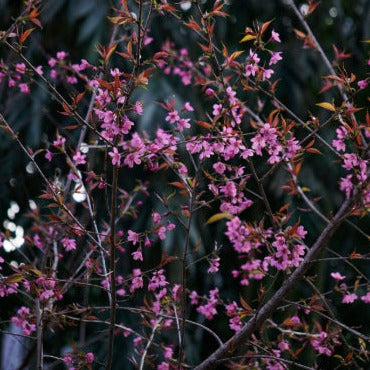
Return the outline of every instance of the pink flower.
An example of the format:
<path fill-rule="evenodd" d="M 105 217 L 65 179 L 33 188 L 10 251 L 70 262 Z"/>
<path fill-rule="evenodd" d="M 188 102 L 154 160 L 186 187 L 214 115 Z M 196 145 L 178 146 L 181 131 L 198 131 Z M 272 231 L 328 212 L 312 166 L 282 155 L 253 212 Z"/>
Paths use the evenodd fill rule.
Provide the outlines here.
<path fill-rule="evenodd" d="M 357 82 L 358 87 L 359 85 L 360 90 L 364 89 L 366 88 L 368 84 L 367 80 L 361 80 Z"/>
<path fill-rule="evenodd" d="M 57 60 L 54 58 L 49 58 L 48 62 L 49 66 L 53 68 L 57 63 Z"/>
<path fill-rule="evenodd" d="M 278 345 L 279 349 L 283 352 L 287 350 L 289 350 L 289 343 L 285 341 L 282 341 L 278 343 Z"/>
<path fill-rule="evenodd" d="M 46 301 L 54 296 L 54 292 L 51 290 L 45 290 L 41 293 L 40 297 L 40 301 Z"/>
<path fill-rule="evenodd" d="M 273 30 L 272 29 L 271 38 L 271 39 L 279 43 L 281 43 L 280 37 L 279 33 L 278 33 Z"/>
<path fill-rule="evenodd" d="M 64 249 L 67 251 L 65 252 L 69 252 L 76 249 L 76 241 L 73 239 L 63 238 L 61 241 L 62 244 Z"/>
<path fill-rule="evenodd" d="M 168 115 L 167 115 L 165 120 L 171 122 L 169 123 L 174 123 L 180 120 L 180 118 L 178 113 L 179 112 L 175 110 L 170 112 L 169 111 Z"/>
<path fill-rule="evenodd" d="M 190 122 L 190 119 L 188 118 L 183 118 L 179 120 L 177 124 L 177 128 L 182 132 L 185 128 L 190 128 L 191 126 L 189 122 Z"/>
<path fill-rule="evenodd" d="M 59 148 L 63 148 L 66 141 L 66 140 L 63 136 L 57 135 L 57 139 L 53 141 L 52 145 Z"/>
<path fill-rule="evenodd" d="M 247 77 L 252 76 L 250 75 L 255 76 L 258 71 L 258 66 L 253 64 L 247 64 L 245 68 L 245 73 Z"/>
<path fill-rule="evenodd" d="M 138 101 L 135 104 L 134 108 L 133 108 L 136 113 L 140 115 L 144 114 L 143 113 L 143 106 L 142 102 Z"/>
<path fill-rule="evenodd" d="M 198 295 L 196 291 L 192 291 L 189 296 L 190 300 L 190 302 L 193 306 L 194 305 L 198 304 Z"/>
<path fill-rule="evenodd" d="M 135 347 L 139 346 L 141 343 L 143 339 L 142 337 L 136 337 L 133 339 L 133 343 Z"/>
<path fill-rule="evenodd" d="M 212 96 L 216 95 L 213 89 L 209 88 L 208 88 L 205 90 L 205 94 L 208 96 Z"/>
<path fill-rule="evenodd" d="M 170 369 L 170 365 L 169 364 L 165 362 L 161 362 L 157 367 L 157 370 L 168 370 Z"/>
<path fill-rule="evenodd" d="M 94 359 L 94 354 L 91 352 L 90 352 L 86 354 L 85 357 L 85 362 L 89 364 L 93 363 Z"/>
<path fill-rule="evenodd" d="M 370 291 L 368 292 L 367 293 L 367 294 L 361 297 L 361 300 L 366 303 L 370 303 Z"/>
<path fill-rule="evenodd" d="M 353 189 L 352 176 L 353 175 L 348 175 L 344 178 L 341 178 L 340 185 L 340 190 L 345 192 L 347 198 L 349 197 L 352 189 Z"/>
<path fill-rule="evenodd" d="M 340 281 L 345 279 L 346 277 L 347 276 L 343 276 L 338 272 L 333 272 L 332 274 L 331 272 L 331 277 L 337 281 Z"/>
<path fill-rule="evenodd" d="M 221 114 L 223 106 L 221 105 L 223 104 L 214 104 L 213 106 L 213 110 L 212 114 L 215 116 Z"/>
<path fill-rule="evenodd" d="M 185 102 L 184 107 L 183 105 L 183 109 L 190 112 L 194 111 L 194 109 L 189 102 Z"/>
<path fill-rule="evenodd" d="M 247 59 L 248 62 L 252 64 L 258 64 L 260 61 L 260 57 L 259 59 L 258 54 L 251 49 L 249 51 L 249 57 Z"/>
<path fill-rule="evenodd" d="M 43 75 L 42 66 L 40 65 L 36 67 L 36 71 L 39 75 Z"/>
<path fill-rule="evenodd" d="M 79 151 L 77 151 L 73 157 L 73 161 L 74 160 L 76 165 L 81 165 L 86 164 L 86 155 L 83 154 Z"/>
<path fill-rule="evenodd" d="M 73 365 L 73 359 L 71 355 L 69 354 L 65 355 L 64 355 L 63 359 L 66 365 L 67 366 L 69 367 Z"/>
<path fill-rule="evenodd" d="M 211 258 L 210 261 L 210 266 L 208 270 L 208 273 L 213 273 L 218 271 L 219 270 L 220 262 L 219 264 L 220 258 L 218 257 L 214 258 Z"/>
<path fill-rule="evenodd" d="M 59 60 L 61 60 L 67 57 L 68 55 L 69 54 L 63 51 L 58 51 L 56 55 Z"/>
<path fill-rule="evenodd" d="M 143 261 L 142 251 L 141 248 L 139 248 L 134 252 L 132 254 L 134 260 L 138 260 Z"/>
<path fill-rule="evenodd" d="M 115 69 L 110 69 L 110 73 L 112 77 L 117 77 L 115 76 L 119 77 L 121 74 L 121 73 L 118 68 L 113 68 Z"/>
<path fill-rule="evenodd" d="M 264 80 L 269 79 L 274 72 L 272 69 L 263 69 L 262 74 L 262 80 Z"/>
<path fill-rule="evenodd" d="M 342 302 L 344 304 L 348 304 L 352 303 L 358 298 L 356 294 L 354 293 L 350 293 L 352 294 L 347 294 L 343 297 Z"/>
<path fill-rule="evenodd" d="M 282 60 L 281 54 L 283 53 L 281 52 L 271 52 L 271 58 L 269 64 L 269 65 L 273 65 L 277 63 L 278 61 Z"/>
<path fill-rule="evenodd" d="M 134 246 L 135 245 L 139 242 L 139 234 L 131 230 L 128 230 L 128 236 L 127 240 L 132 242 Z"/>
<path fill-rule="evenodd" d="M 72 250 L 76 250 L 76 241 L 74 239 L 64 238 L 61 240 L 62 245 L 67 252 L 71 251 Z"/>
<path fill-rule="evenodd" d="M 173 347 L 171 346 L 166 346 L 164 349 L 164 357 L 165 359 L 169 359 L 172 358 L 173 354 Z"/>
<path fill-rule="evenodd" d="M 21 92 L 25 94 L 29 94 L 30 93 L 30 89 L 28 85 L 26 83 L 22 83 L 18 85 L 19 88 Z"/>
<path fill-rule="evenodd" d="M 167 230 L 166 227 L 162 226 L 156 231 L 158 232 L 156 232 L 160 240 L 165 240 L 166 236 L 166 234 L 165 234 Z"/>
<path fill-rule="evenodd" d="M 133 278 L 131 282 L 130 292 L 133 293 L 135 290 L 143 287 L 143 279 L 141 275 L 141 270 L 139 269 L 134 269 L 133 272 Z"/>
<path fill-rule="evenodd" d="M 221 174 L 223 174 L 225 172 L 226 168 L 225 164 L 221 162 L 218 162 L 213 165 L 214 170 L 218 173 Z"/>
<path fill-rule="evenodd" d="M 113 150 L 114 151 L 107 154 L 112 158 L 112 165 L 114 166 L 118 166 L 118 168 L 121 164 L 121 155 L 116 147 L 114 147 Z"/>
<path fill-rule="evenodd" d="M 53 153 L 48 150 L 46 150 L 45 157 L 50 163 L 53 157 Z"/>
<path fill-rule="evenodd" d="M 21 73 L 19 74 L 24 74 L 26 69 L 26 67 L 24 63 L 18 63 L 15 68 L 17 72 Z"/>
<path fill-rule="evenodd" d="M 36 331 L 36 325 L 29 322 L 30 311 L 28 307 L 22 306 L 17 312 L 17 316 L 13 316 L 10 321 L 15 324 L 18 327 L 22 329 L 22 333 L 27 336 L 32 334 L 32 332 Z"/>
<path fill-rule="evenodd" d="M 159 223 L 161 220 L 161 215 L 159 213 L 155 212 L 152 214 L 154 224 L 155 223 Z"/>

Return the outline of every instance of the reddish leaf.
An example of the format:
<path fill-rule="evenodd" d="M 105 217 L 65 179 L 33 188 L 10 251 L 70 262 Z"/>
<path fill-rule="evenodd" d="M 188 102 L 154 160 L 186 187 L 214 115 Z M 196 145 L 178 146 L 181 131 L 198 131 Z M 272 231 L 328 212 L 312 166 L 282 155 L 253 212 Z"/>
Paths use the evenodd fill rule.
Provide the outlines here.
<path fill-rule="evenodd" d="M 19 37 L 19 40 L 20 44 L 23 44 L 29 36 L 35 29 L 36 28 L 32 28 L 30 29 L 29 29 L 22 33 L 21 34 Z"/>

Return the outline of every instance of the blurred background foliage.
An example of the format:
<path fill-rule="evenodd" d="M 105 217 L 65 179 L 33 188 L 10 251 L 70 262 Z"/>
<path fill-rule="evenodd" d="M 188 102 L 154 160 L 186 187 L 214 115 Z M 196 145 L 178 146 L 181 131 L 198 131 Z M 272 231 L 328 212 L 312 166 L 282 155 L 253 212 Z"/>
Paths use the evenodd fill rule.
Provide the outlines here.
<path fill-rule="evenodd" d="M 320 101 L 329 101 L 333 96 L 338 99 L 337 92 L 333 89 L 318 96 L 323 83 L 319 76 L 328 74 L 317 53 L 308 49 L 302 49 L 302 42 L 296 39 L 293 28 L 302 29 L 289 9 L 284 6 L 283 1 L 267 0 L 228 0 L 225 10 L 231 17 L 219 19 L 216 29 L 216 40 L 225 44 L 231 52 L 246 47 L 239 43 L 245 27 L 273 19 L 273 28 L 281 34 L 283 58 L 274 77 L 281 79 L 277 91 L 277 96 L 302 119 L 308 119 L 310 112 L 322 121 L 328 116 L 314 104 Z M 97 44 L 107 44 L 112 26 L 107 19 L 111 12 L 112 2 L 104 0 L 45 0 L 42 6 L 41 20 L 44 30 L 35 32 L 30 38 L 25 54 L 36 64 L 47 65 L 47 59 L 60 50 L 67 50 L 73 62 L 84 58 L 94 64 L 98 62 Z M 352 71 L 362 80 L 365 76 L 368 46 L 360 41 L 369 39 L 370 0 L 323 0 L 315 12 L 309 18 L 309 22 L 330 60 L 334 58 L 333 44 L 353 56 L 344 62 L 347 71 Z M 64 118 L 57 113 L 59 107 L 49 96 L 44 86 L 34 83 L 32 87 L 32 94 L 25 96 L 1 83 L 0 88 L 0 110 L 19 133 L 22 141 L 32 148 L 45 148 L 50 137 L 54 137 L 57 127 Z M 10 201 L 16 202 L 21 209 L 13 221 L 27 229 L 29 220 L 21 215 L 29 210 L 29 199 L 37 199 L 43 186 L 38 176 L 20 150 L 5 132 L 0 131 L 0 220 L 7 220 Z M 205 222 L 210 215 L 207 211 L 198 213 L 194 220 L 191 235 L 193 248 L 200 239 L 202 247 L 208 254 L 214 247 L 214 239 L 222 243 L 221 255 L 223 259 L 222 274 L 206 274 L 206 267 L 190 270 L 191 288 L 204 292 L 216 286 L 226 294 L 225 298 L 236 299 L 241 295 L 252 302 L 254 298 L 249 296 L 256 286 L 241 289 L 229 273 L 237 258 L 223 236 L 224 226 L 222 222 L 205 227 Z M 163 112 L 155 102 L 169 99 L 174 95 L 178 105 L 189 100 L 201 116 L 208 103 L 202 101 L 198 90 L 190 86 L 185 88 L 177 78 L 155 73 L 147 91 L 138 91 L 135 98 L 144 100 L 144 114 L 136 124 L 140 131 L 151 133 L 164 122 Z M 306 158 L 301 174 L 305 186 L 311 189 L 311 196 L 321 196 L 320 207 L 327 216 L 343 202 L 343 196 L 338 190 L 338 181 L 341 171 L 325 148 L 321 148 L 323 156 L 312 155 Z M 124 189 L 131 189 L 135 186 L 134 177 L 149 181 L 150 198 L 145 198 L 139 218 L 129 221 L 121 227 L 142 230 L 150 221 L 151 209 L 163 209 L 155 193 L 168 195 L 172 190 L 167 184 L 171 179 L 164 176 L 142 174 L 140 169 L 131 171 L 129 176 L 123 175 L 119 182 Z M 193 59 L 198 60 L 200 52 L 195 35 L 188 30 L 178 26 L 178 22 L 170 17 L 154 17 L 151 27 L 154 42 L 145 49 L 148 56 L 159 51 L 164 40 L 171 39 L 180 47 L 187 47 Z M 343 255 L 354 249 L 360 253 L 366 251 L 366 240 L 346 224 L 337 233 L 330 245 L 337 252 Z M 295 208 L 304 206 L 299 199 L 288 196 L 280 190 L 283 173 L 278 171 L 267 182 L 268 195 L 273 201 L 273 210 L 288 200 Z M 187 340 L 189 360 L 196 362 L 215 347 L 204 337 L 204 332 L 196 329 Z M 365 313 L 360 303 L 356 303 L 335 313 L 349 325 L 360 325 L 370 320 L 369 312 Z M 0 0 L 0 29 L 6 29 L 19 11 L 23 1 Z M 325 291 L 333 287 L 333 282 L 326 278 L 330 269 L 343 271 L 343 265 L 334 261 L 317 265 L 317 281 L 320 290 Z M 301 222 L 309 231 L 308 244 L 316 238 L 323 226 L 316 216 L 301 211 Z M 55 353 L 56 349 L 78 339 L 78 335 L 72 331 L 68 333 L 60 331 L 48 345 L 48 350 Z M 168 254 L 178 254 L 183 242 L 183 234 L 171 232 L 164 243 Z M 50 168 L 47 160 L 41 160 L 41 167 L 52 177 L 65 175 L 66 168 Z M 226 339 L 231 333 L 226 322 L 218 322 L 209 324 Z M 0 59 L 8 64 L 18 62 L 16 57 L 0 45 Z M 1 302 L 1 312 L 7 313 L 20 303 L 12 297 Z M 120 339 L 117 344 L 116 360 L 131 349 Z M 129 325 L 134 318 L 121 312 L 118 321 L 123 320 Z M 331 141 L 334 129 L 333 124 L 322 135 Z M 170 272 L 174 282 L 180 278 L 175 264 Z M 256 208 L 251 216 L 246 214 L 246 219 L 257 219 L 256 214 L 262 214 L 263 210 Z M 307 284 L 302 284 L 299 289 L 308 295 L 313 294 Z M 91 343 L 91 348 L 99 355 L 104 355 L 104 350 Z M 258 103 L 255 98 L 248 96 L 248 102 L 254 110 Z M 358 261 L 357 266 L 364 272 L 369 272 L 369 267 Z M 366 106 L 366 96 L 359 96 L 359 106 Z M 103 299 L 97 291 L 91 299 L 99 302 Z M 178 199 L 171 202 L 171 207 L 175 208 L 184 200 Z M 196 12 L 191 8 L 183 13 L 186 18 Z M 133 267 L 124 264 L 121 272 L 128 272 Z M 307 349 L 307 365 L 311 362 L 312 353 Z M 306 2 L 300 1 L 296 4 L 303 10 Z M 329 360 L 321 368 L 332 368 Z M 77 287 L 75 294 L 83 294 Z M 203 1 L 205 7 L 212 1 Z M 153 258 L 159 260 L 160 256 L 154 254 Z M 123 369 L 118 362 L 117 369 Z M 353 277 L 357 274 L 352 269 Z"/>

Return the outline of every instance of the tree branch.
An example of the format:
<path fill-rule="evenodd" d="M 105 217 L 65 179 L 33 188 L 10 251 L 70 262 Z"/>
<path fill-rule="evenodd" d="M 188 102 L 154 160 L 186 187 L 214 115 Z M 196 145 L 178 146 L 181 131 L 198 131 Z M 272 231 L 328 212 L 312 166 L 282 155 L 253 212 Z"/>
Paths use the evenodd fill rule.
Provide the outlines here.
<path fill-rule="evenodd" d="M 211 369 L 218 360 L 230 356 L 233 350 L 248 340 L 253 333 L 272 315 L 279 305 L 286 297 L 292 288 L 301 280 L 308 269 L 312 261 L 319 252 L 323 250 L 333 234 L 343 222 L 348 213 L 361 195 L 361 191 L 345 201 L 336 214 L 330 221 L 324 229 L 314 244 L 310 249 L 300 266 L 290 275 L 280 288 L 273 296 L 248 322 L 242 329 L 242 330 L 229 339 L 225 344 L 218 349 L 194 369 L 196 370 Z"/>

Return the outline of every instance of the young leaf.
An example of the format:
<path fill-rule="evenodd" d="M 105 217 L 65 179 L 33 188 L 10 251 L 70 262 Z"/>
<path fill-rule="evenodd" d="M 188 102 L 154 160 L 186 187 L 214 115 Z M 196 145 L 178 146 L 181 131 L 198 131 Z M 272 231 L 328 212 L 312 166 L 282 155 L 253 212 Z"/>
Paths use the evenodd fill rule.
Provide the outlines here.
<path fill-rule="evenodd" d="M 208 219 L 206 223 L 209 224 L 213 223 L 225 218 L 228 219 L 232 219 L 232 215 L 231 215 L 228 213 L 222 212 L 224 213 L 219 213 L 212 216 Z"/>
<path fill-rule="evenodd" d="M 323 102 L 321 103 L 317 103 L 316 105 L 320 107 L 330 111 L 335 112 L 335 106 L 332 104 L 327 102 Z"/>

